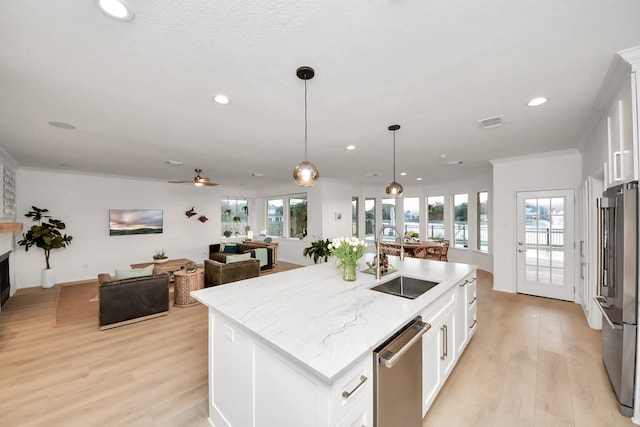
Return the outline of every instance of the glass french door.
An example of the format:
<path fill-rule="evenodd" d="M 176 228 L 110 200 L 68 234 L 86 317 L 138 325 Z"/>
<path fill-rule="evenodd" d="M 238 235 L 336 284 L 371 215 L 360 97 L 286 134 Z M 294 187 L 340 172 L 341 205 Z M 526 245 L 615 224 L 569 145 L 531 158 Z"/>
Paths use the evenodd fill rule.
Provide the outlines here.
<path fill-rule="evenodd" d="M 574 301 L 574 190 L 553 190 L 551 191 L 521 192 L 517 193 L 517 292 L 557 299 Z"/>

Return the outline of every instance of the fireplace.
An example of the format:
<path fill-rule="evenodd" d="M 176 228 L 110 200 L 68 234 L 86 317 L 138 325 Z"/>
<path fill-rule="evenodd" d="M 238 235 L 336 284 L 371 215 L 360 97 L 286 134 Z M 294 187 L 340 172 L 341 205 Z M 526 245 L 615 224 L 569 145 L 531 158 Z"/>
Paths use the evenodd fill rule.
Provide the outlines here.
<path fill-rule="evenodd" d="M 10 289 L 9 259 L 10 251 L 0 256 L 0 306 L 4 305 L 5 302 L 9 299 Z"/>

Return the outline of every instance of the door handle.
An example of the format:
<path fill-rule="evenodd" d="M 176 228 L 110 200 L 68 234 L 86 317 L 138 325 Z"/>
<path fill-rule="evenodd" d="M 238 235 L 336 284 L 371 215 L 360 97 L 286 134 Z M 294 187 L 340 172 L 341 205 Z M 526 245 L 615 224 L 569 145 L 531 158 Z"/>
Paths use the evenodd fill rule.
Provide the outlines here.
<path fill-rule="evenodd" d="M 526 251 L 522 249 L 518 249 L 518 252 L 521 253 L 526 252 Z"/>
<path fill-rule="evenodd" d="M 595 299 L 596 305 L 602 313 L 603 317 L 606 321 L 611 329 L 623 330 L 623 325 L 617 324 L 612 322 L 612 321 L 606 312 L 602 304 L 602 300 L 599 298 L 602 298 L 597 296 L 593 298 Z"/>

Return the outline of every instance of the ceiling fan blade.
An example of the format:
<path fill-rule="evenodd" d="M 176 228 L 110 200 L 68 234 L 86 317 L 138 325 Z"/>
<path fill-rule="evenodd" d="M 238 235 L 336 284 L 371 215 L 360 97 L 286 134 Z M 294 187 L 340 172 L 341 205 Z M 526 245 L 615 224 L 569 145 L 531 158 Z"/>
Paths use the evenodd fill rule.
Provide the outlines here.
<path fill-rule="evenodd" d="M 193 181 L 168 181 L 168 183 L 193 183 Z"/>

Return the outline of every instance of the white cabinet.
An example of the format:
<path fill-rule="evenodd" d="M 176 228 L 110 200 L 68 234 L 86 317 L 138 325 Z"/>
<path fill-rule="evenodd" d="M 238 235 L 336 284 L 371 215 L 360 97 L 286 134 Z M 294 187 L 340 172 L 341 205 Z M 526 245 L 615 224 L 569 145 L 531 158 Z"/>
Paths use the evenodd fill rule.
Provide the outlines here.
<path fill-rule="evenodd" d="M 476 329 L 475 322 L 477 286 L 475 274 L 467 277 L 457 285 L 456 296 L 456 331 L 455 335 L 456 351 L 457 356 L 461 355 L 466 347 L 470 337 L 474 334 Z"/>
<path fill-rule="evenodd" d="M 638 88 L 637 73 L 640 68 L 640 47 L 620 52 L 613 62 L 606 80 L 601 89 L 599 102 L 605 109 L 606 115 L 607 160 L 605 164 L 605 187 L 609 187 L 634 180 L 638 180 L 639 176 L 638 127 L 638 96 Z"/>
<path fill-rule="evenodd" d="M 423 321 L 431 325 L 429 331 L 423 335 L 422 341 L 423 389 L 422 395 L 423 403 L 422 414 L 424 416 L 444 383 L 456 360 L 455 339 L 455 320 L 456 298 L 456 289 L 451 289 L 422 313 Z"/>
<path fill-rule="evenodd" d="M 423 351 L 423 416 L 425 415 L 466 347 L 469 340 L 476 330 L 477 284 L 474 272 L 461 281 L 453 288 L 438 299 L 422 313 L 423 320 L 431 325 L 430 330 L 424 334 L 422 339 Z"/>
<path fill-rule="evenodd" d="M 214 332 L 210 345 L 210 361 L 209 372 L 210 402 L 209 413 L 212 423 L 217 427 L 244 426 L 260 427 L 279 426 L 345 426 L 373 426 L 373 394 L 372 355 L 367 355 L 359 360 L 331 383 L 327 383 L 267 346 L 257 341 L 238 324 L 214 313 L 210 314 L 210 327 Z"/>

